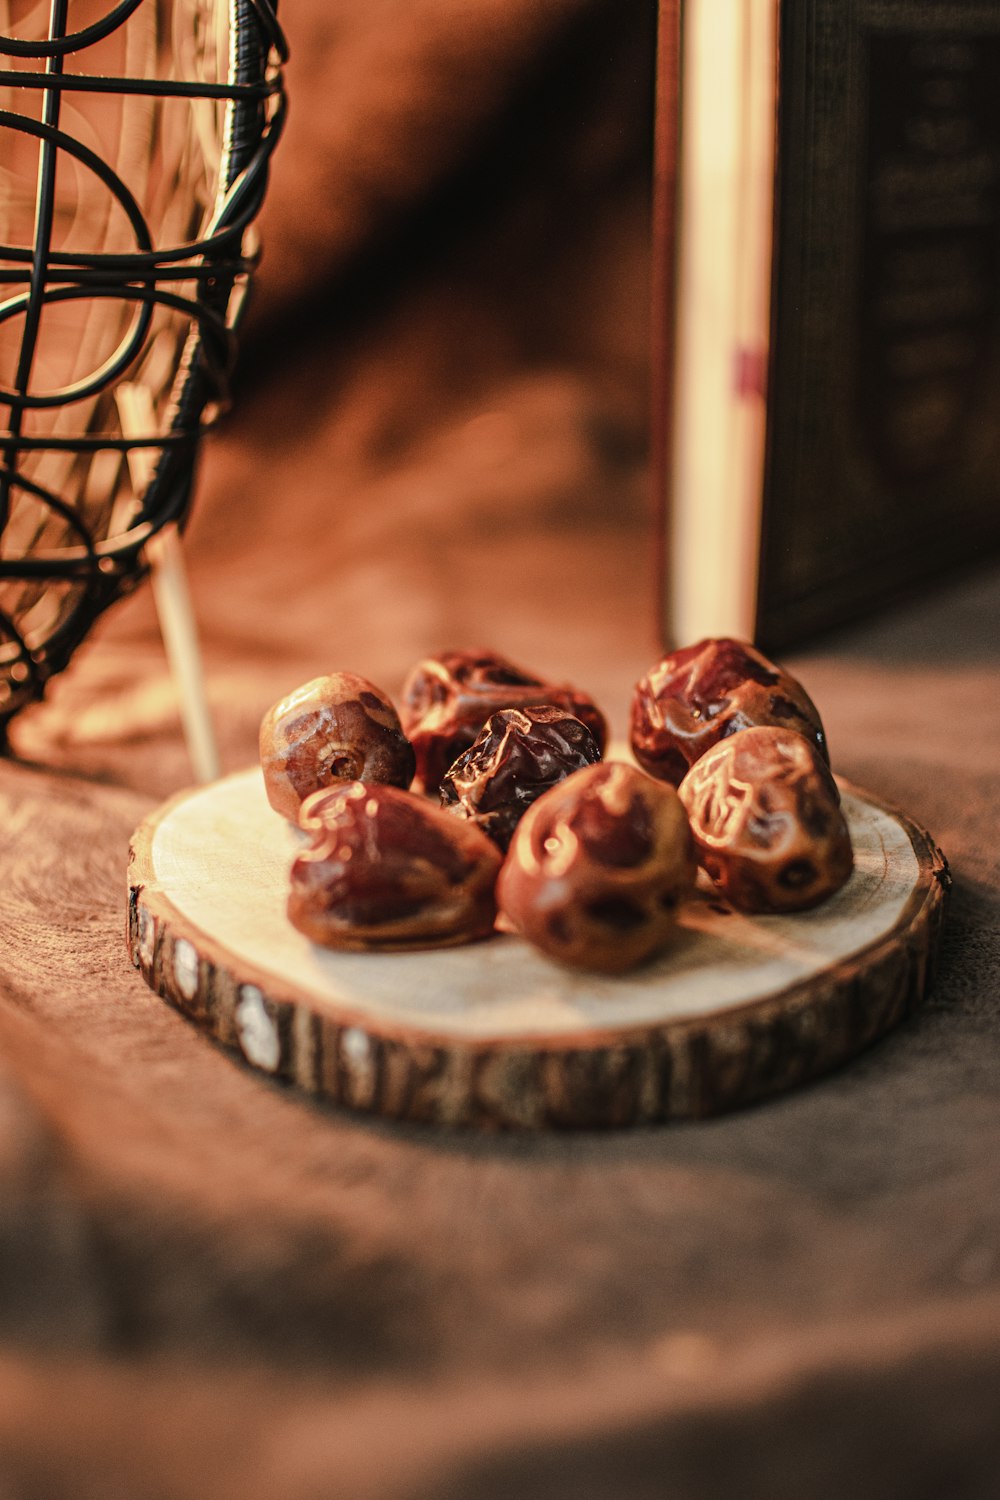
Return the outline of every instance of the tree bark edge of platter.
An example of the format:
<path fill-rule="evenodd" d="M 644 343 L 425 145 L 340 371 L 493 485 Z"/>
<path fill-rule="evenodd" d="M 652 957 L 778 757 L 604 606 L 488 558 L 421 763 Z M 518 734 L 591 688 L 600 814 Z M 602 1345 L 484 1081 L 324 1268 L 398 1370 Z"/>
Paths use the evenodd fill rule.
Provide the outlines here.
<path fill-rule="evenodd" d="M 867 1048 L 913 1011 L 927 994 L 937 956 L 950 878 L 946 860 L 931 838 L 903 815 L 868 797 L 874 805 L 892 813 L 908 834 L 919 868 L 913 891 L 892 930 L 869 946 L 784 990 L 711 1015 L 574 1036 L 483 1040 L 429 1035 L 401 1023 L 369 1026 L 319 1013 L 304 996 L 284 991 L 273 979 L 219 947 L 176 909 L 157 885 L 151 857 L 153 835 L 170 802 L 136 830 L 129 854 L 127 941 L 131 960 L 150 987 L 222 1044 L 268 1075 L 339 1106 L 394 1119 L 485 1129 L 596 1128 L 635 1126 L 711 1116 L 756 1102 L 822 1076 Z"/>

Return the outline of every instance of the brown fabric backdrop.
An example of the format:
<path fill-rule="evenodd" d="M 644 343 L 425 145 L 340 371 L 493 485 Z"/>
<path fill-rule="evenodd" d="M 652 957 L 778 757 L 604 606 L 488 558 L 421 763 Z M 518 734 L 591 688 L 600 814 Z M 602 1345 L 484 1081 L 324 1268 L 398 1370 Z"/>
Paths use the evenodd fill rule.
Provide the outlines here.
<path fill-rule="evenodd" d="M 928 825 L 950 856 L 958 882 L 939 981 L 924 1015 L 838 1076 L 767 1106 L 708 1124 L 619 1135 L 493 1139 L 393 1127 L 310 1105 L 218 1051 L 142 985 L 123 952 L 124 864 L 130 830 L 190 775 L 146 593 L 111 615 L 43 706 L 19 722 L 0 788 L 0 1497 L 423 1500 L 562 1497 L 994 1497 L 1000 1490 L 1000 870 L 997 857 L 1000 577 L 994 570 L 815 648 L 795 663 L 825 712 L 838 768 Z M 425 649 L 485 642 L 592 689 L 622 733 L 631 682 L 656 651 L 645 464 L 649 150 L 654 7 L 601 0 L 374 0 L 337 6 L 286 0 L 292 111 L 265 216 L 266 257 L 247 337 L 237 412 L 207 447 L 189 552 L 226 769 L 252 761 L 260 712 L 314 671 L 349 665 L 392 690 Z"/>

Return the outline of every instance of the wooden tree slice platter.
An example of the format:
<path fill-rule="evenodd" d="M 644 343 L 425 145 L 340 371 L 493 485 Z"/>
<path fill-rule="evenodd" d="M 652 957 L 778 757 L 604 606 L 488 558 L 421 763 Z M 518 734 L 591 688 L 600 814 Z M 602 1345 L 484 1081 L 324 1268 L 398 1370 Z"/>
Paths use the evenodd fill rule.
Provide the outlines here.
<path fill-rule="evenodd" d="M 844 786 L 844 804 L 855 848 L 856 869 L 847 886 L 816 911 L 781 917 L 741 916 L 708 892 L 698 892 L 684 908 L 677 943 L 656 964 L 619 979 L 564 970 L 509 934 L 457 949 L 387 955 L 338 953 L 316 948 L 292 928 L 285 915 L 289 864 L 302 837 L 270 809 L 256 768 L 174 798 L 141 825 L 130 849 L 128 940 L 132 961 L 155 990 L 257 1068 L 338 1103 L 389 1117 L 493 1127 L 580 1127 L 632 1125 L 725 1111 L 811 1079 L 848 1059 L 886 1032 L 923 998 L 938 945 L 948 878 L 946 863 L 927 835 L 865 794 Z"/>

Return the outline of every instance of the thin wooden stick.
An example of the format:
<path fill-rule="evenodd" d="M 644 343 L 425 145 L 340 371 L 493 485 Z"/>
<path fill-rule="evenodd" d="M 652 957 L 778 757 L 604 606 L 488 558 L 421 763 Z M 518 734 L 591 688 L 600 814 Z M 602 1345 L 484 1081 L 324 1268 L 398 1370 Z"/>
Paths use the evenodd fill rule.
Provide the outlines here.
<path fill-rule="evenodd" d="M 150 539 L 145 551 L 150 567 L 151 584 L 165 650 L 179 702 L 179 709 L 195 779 L 203 784 L 217 779 L 221 771 L 213 724 L 208 706 L 198 633 L 188 585 L 181 538 L 177 525 L 171 522 Z M 156 421 L 151 394 L 144 384 L 120 383 L 115 392 L 124 437 L 155 433 Z M 133 489 L 138 497 L 144 495 L 153 477 L 152 450 L 129 449 L 128 460 Z"/>

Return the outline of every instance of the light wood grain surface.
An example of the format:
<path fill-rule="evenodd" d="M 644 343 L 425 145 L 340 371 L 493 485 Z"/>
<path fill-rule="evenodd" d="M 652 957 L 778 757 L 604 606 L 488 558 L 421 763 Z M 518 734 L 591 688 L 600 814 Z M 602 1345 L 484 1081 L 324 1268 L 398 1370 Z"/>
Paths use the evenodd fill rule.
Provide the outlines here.
<path fill-rule="evenodd" d="M 396 954 L 329 952 L 307 941 L 287 920 L 288 871 L 302 836 L 269 807 L 258 768 L 175 798 L 137 830 L 130 851 L 129 943 L 132 960 L 153 987 L 255 1066 L 341 1103 L 391 1116 L 496 1126 L 627 1124 L 712 1113 L 801 1082 L 840 1063 L 883 1033 L 921 1001 L 938 950 L 947 868 L 927 836 L 857 792 L 845 789 L 844 804 L 855 852 L 855 870 L 847 886 L 813 912 L 781 917 L 745 917 L 704 890 L 682 908 L 676 940 L 656 963 L 614 979 L 565 969 L 510 934 L 449 950 Z"/>

